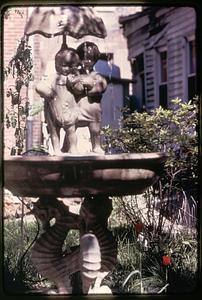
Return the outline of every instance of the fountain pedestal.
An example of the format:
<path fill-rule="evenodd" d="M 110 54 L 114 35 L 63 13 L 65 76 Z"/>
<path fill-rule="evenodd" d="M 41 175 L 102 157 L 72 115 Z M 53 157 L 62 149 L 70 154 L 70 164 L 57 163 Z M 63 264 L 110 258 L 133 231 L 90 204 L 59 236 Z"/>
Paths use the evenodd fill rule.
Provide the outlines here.
<path fill-rule="evenodd" d="M 143 192 L 157 180 L 165 160 L 164 155 L 157 153 L 144 154 L 92 155 L 76 155 L 68 154 L 63 157 L 60 147 L 60 129 L 64 128 L 65 134 L 63 152 L 78 153 L 76 131 L 78 127 L 88 126 L 93 153 L 103 153 L 100 137 L 101 119 L 101 102 L 102 96 L 107 87 L 107 82 L 103 75 L 94 72 L 94 66 L 99 59 L 104 59 L 108 61 L 108 54 L 101 53 L 96 44 L 86 40 L 75 49 L 69 47 L 66 43 L 66 34 L 77 39 L 90 35 L 100 38 L 106 38 L 107 31 L 101 18 L 95 15 L 91 7 L 62 6 L 64 7 L 36 7 L 26 24 L 24 32 L 26 41 L 30 35 L 39 34 L 49 38 L 63 34 L 63 42 L 60 49 L 55 56 L 55 69 L 51 75 L 49 70 L 36 85 L 36 91 L 44 100 L 44 113 L 54 152 L 57 156 L 17 156 L 4 159 L 4 186 L 16 196 L 39 197 L 32 211 L 41 222 L 44 230 L 32 248 L 31 253 L 33 263 L 41 274 L 55 283 L 60 294 L 68 294 L 72 293 L 71 280 L 71 275 L 80 270 L 81 274 L 83 294 L 98 293 L 103 289 L 102 280 L 116 266 L 117 249 L 115 241 L 107 226 L 108 219 L 112 210 L 111 196 L 138 194 Z M 80 233 L 80 245 L 67 253 L 63 251 L 64 241 L 70 229 L 77 229 Z M 59 201 L 57 197 L 84 197 L 79 215 L 73 214 L 63 202 Z M 51 226 L 53 217 L 56 223 Z"/>
<path fill-rule="evenodd" d="M 83 156 L 73 155 L 54 157 L 47 156 L 13 157 L 5 158 L 4 163 L 5 180 L 4 180 L 5 188 L 9 189 L 15 196 L 40 197 L 34 205 L 33 212 L 42 223 L 44 231 L 35 243 L 31 250 L 32 260 L 40 273 L 55 283 L 60 294 L 68 294 L 72 293 L 71 280 L 71 275 L 79 271 L 81 272 L 83 294 L 98 293 L 102 290 L 102 279 L 116 266 L 117 248 L 114 238 L 107 227 L 107 222 L 112 210 L 112 200 L 108 197 L 112 196 L 138 194 L 143 192 L 156 181 L 162 170 L 165 160 L 165 155 L 158 153 L 149 153 L 145 154 L 90 155 Z M 80 233 L 80 245 L 67 253 L 62 252 L 64 241 L 70 229 L 77 229 Z M 58 200 L 57 197 L 84 197 L 79 215 L 70 212 L 63 202 Z M 55 217 L 55 224 L 51 226 L 50 221 Z"/>

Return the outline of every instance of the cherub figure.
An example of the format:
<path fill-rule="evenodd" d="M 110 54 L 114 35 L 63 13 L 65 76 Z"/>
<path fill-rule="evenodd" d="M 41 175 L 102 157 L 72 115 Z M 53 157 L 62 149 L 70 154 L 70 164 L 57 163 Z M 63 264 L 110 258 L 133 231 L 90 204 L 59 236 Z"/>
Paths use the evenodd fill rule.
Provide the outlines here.
<path fill-rule="evenodd" d="M 97 46 L 93 43 L 89 42 L 84 42 L 77 48 L 77 52 L 79 56 L 81 63 L 79 70 L 79 75 L 69 73 L 67 76 L 67 80 L 66 84 L 69 91 L 70 91 L 74 94 L 80 110 L 76 127 L 88 126 L 90 132 L 92 147 L 93 152 L 102 154 L 104 152 L 101 147 L 100 142 L 101 113 L 101 101 L 103 92 L 106 90 L 107 84 L 105 78 L 93 70 L 93 66 L 97 61 L 99 59 L 100 53 Z"/>
<path fill-rule="evenodd" d="M 58 155 L 62 154 L 60 147 L 60 129 L 63 127 L 68 137 L 68 152 L 73 153 L 77 153 L 77 148 L 76 123 L 78 119 L 79 109 L 77 103 L 73 94 L 67 89 L 66 84 L 66 79 L 69 74 L 74 75 L 80 75 L 77 69 L 80 62 L 79 57 L 75 49 L 69 48 L 63 44 L 61 48 L 55 57 L 55 65 L 56 73 L 52 76 L 40 81 L 36 87 L 36 91 L 40 94 L 39 95 L 45 99 L 45 106 L 44 108 L 45 116 L 50 134 L 54 152 L 57 156 Z"/>
<path fill-rule="evenodd" d="M 106 80 L 92 69 L 99 56 L 99 51 L 96 45 L 89 42 L 85 42 L 79 46 L 76 50 L 63 45 L 55 57 L 55 64 L 56 74 L 51 78 L 40 81 L 36 88 L 39 95 L 45 99 L 45 115 L 50 133 L 53 149 L 56 155 L 64 152 L 77 153 L 77 140 L 76 131 L 77 127 L 88 126 L 90 132 L 92 147 L 92 151 L 96 153 L 104 153 L 101 147 L 100 142 L 101 110 L 101 102 L 102 94 L 105 90 L 107 86 Z M 60 150 L 60 129 L 63 127 L 66 133 L 62 150 Z"/>

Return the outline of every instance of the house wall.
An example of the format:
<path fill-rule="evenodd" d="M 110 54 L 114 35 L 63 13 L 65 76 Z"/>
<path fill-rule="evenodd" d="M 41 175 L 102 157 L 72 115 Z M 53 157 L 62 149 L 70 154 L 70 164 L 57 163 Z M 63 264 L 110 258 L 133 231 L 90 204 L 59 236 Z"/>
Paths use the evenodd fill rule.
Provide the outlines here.
<path fill-rule="evenodd" d="M 103 96 L 102 103 L 101 101 L 102 109 L 102 126 L 106 126 L 110 125 L 113 128 L 118 128 L 119 126 L 119 120 L 122 116 L 121 109 L 123 106 L 123 99 L 124 89 L 122 84 L 109 84 Z"/>
<path fill-rule="evenodd" d="M 146 107 L 149 109 L 159 106 L 159 52 L 163 50 L 167 50 L 167 82 L 168 106 L 170 105 L 169 101 L 177 97 L 186 101 L 188 100 L 187 71 L 188 62 L 187 43 L 190 38 L 195 39 L 196 21 L 196 11 L 191 7 L 163 7 L 160 9 L 154 9 L 150 15 L 144 11 L 141 13 L 134 15 L 134 19 L 129 19 L 123 23 L 124 29 L 124 34 L 128 41 L 129 55 L 129 60 L 133 63 L 137 55 L 144 52 L 145 80 L 145 85 Z M 151 35 L 151 29 L 155 27 L 154 17 L 159 24 L 160 25 L 164 25 L 160 31 Z M 134 95 L 138 90 L 138 79 L 133 89 Z"/>

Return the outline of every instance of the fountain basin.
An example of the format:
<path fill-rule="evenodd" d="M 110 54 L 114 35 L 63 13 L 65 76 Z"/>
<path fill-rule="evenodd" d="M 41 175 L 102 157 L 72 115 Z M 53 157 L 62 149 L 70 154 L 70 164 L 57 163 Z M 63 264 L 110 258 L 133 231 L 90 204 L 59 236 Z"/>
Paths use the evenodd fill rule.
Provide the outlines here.
<path fill-rule="evenodd" d="M 122 195 L 139 194 L 145 191 L 151 185 L 155 183 L 162 171 L 166 158 L 165 154 L 161 153 L 122 153 L 124 154 L 102 155 L 72 155 L 68 154 L 65 156 L 17 156 L 4 159 L 4 186 L 14 194 L 18 196 L 37 197 L 40 195 L 54 195 L 58 197 L 82 197 L 89 194 L 94 195 L 100 194 L 117 196 Z"/>

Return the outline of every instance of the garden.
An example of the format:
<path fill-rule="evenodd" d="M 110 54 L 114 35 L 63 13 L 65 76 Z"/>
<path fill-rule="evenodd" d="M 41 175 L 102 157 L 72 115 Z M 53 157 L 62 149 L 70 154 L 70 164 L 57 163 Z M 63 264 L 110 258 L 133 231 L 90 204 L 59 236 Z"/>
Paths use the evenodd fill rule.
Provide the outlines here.
<path fill-rule="evenodd" d="M 125 294 L 169 294 L 192 293 L 196 291 L 198 287 L 199 266 L 198 261 L 198 189 L 198 99 L 197 97 L 186 103 L 179 98 L 171 100 L 172 106 L 169 110 L 160 107 L 148 112 L 131 112 L 125 107 L 118 129 L 113 129 L 109 126 L 102 128 L 103 146 L 106 154 L 121 153 L 134 153 L 165 152 L 167 156 L 165 167 L 158 181 L 143 194 L 120 197 L 112 197 L 113 210 L 109 220 L 109 227 L 118 244 L 118 261 L 116 267 L 104 280 L 105 285 L 109 286 L 114 295 Z M 29 215 L 32 207 L 30 198 L 18 198 L 22 203 L 22 210 L 18 215 L 4 220 L 4 289 L 7 294 L 44 293 L 55 289 L 55 285 L 39 274 L 30 260 L 30 250 L 42 230 L 39 222 L 33 218 L 27 219 L 24 212 L 25 207 Z M 41 105 L 30 105 L 29 100 L 22 97 L 21 94 L 23 87 L 27 87 L 32 80 L 31 69 L 32 71 L 31 50 L 24 39 L 22 40 L 15 55 L 5 69 L 5 76 L 13 76 L 15 80 L 15 86 L 6 92 L 11 101 L 11 106 L 5 115 L 5 127 L 14 129 L 15 143 L 11 150 L 11 155 L 22 155 L 26 137 L 26 118 L 31 115 L 35 115 L 41 111 Z M 68 247 L 76 247 L 79 243 L 79 233 L 72 230 L 64 244 L 64 251 L 68 251 Z M 73 289 L 73 294 L 80 294 L 79 279 L 79 273 L 75 273 L 72 277 L 72 281 L 77 283 Z M 47 149 L 42 148 L 38 149 L 47 153 Z"/>

